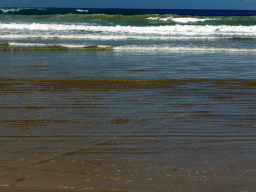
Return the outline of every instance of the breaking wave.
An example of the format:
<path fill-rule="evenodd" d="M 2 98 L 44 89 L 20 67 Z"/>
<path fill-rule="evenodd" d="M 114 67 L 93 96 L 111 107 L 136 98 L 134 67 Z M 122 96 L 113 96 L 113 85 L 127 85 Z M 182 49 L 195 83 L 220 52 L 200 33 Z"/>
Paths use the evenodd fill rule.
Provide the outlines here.
<path fill-rule="evenodd" d="M 38 50 L 41 51 L 46 50 L 44 51 L 50 50 L 48 51 L 57 50 L 55 51 L 62 50 L 68 50 L 91 51 L 111 51 L 120 52 L 124 51 L 149 52 L 228 52 L 239 53 L 252 52 L 256 53 L 256 49 L 234 48 L 227 48 L 207 47 L 185 46 L 181 46 L 159 45 L 135 45 L 113 46 L 102 45 L 70 44 L 53 44 L 31 43 L 21 43 L 11 42 L 7 42 L 5 43 L 1 43 L 0 46 L 0 51 L 34 51 Z"/>

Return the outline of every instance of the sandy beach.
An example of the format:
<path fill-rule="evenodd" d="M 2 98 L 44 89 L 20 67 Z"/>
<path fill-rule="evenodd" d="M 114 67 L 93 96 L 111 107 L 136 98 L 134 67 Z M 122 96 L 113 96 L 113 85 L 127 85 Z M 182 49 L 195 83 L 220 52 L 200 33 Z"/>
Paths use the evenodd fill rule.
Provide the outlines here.
<path fill-rule="evenodd" d="M 221 191 L 226 192 L 255 191 L 255 158 L 252 152 L 255 140 L 254 127 L 247 129 L 248 124 L 253 123 L 256 115 L 250 110 L 224 110 L 226 105 L 230 107 L 242 106 L 248 109 L 253 107 L 245 104 L 256 102 L 252 99 L 255 88 L 255 81 L 249 80 L 220 80 L 192 79 L 170 80 L 166 79 L 154 80 L 65 80 L 43 79 L 2 79 L 0 84 L 2 99 L 1 111 L 2 117 L 1 121 L 2 131 L 0 139 L 1 143 L 0 174 L 0 191 L 164 191 L 196 191 Z M 242 126 L 245 130 L 244 134 L 234 131 Z M 223 108 L 216 110 L 215 106 L 219 101 Z M 17 96 L 21 102 L 4 102 L 11 99 L 15 101 Z M 168 107 L 152 108 L 155 104 Z M 212 95 L 213 88 L 218 90 Z"/>
<path fill-rule="evenodd" d="M 185 164 L 183 165 L 177 165 L 186 169 L 182 169 L 175 168 L 175 164 L 169 163 L 158 163 L 150 161 L 139 161 L 123 159 L 103 158 L 99 156 L 90 154 L 90 152 L 82 152 L 84 157 L 78 157 L 77 152 L 71 152 L 57 155 L 42 154 L 35 157 L 34 153 L 28 153 L 25 155 L 17 154 L 1 159 L 1 165 L 6 165 L 5 169 L 1 168 L 1 184 L 0 182 L 1 191 L 92 191 L 181 191 L 240 191 L 255 191 L 255 176 L 252 172 L 237 173 L 226 171 L 195 171 Z M 197 167 L 202 165 L 193 165 Z"/>

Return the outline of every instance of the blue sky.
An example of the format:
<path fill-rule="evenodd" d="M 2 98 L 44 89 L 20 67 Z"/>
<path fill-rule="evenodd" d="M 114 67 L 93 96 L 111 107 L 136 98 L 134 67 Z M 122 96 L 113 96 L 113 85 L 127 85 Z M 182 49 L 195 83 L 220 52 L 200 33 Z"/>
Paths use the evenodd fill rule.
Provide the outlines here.
<path fill-rule="evenodd" d="M 256 5 L 255 0 L 0 0 L 0 7 L 53 7 L 88 8 L 136 8 L 157 9 L 239 9 L 256 10 Z"/>

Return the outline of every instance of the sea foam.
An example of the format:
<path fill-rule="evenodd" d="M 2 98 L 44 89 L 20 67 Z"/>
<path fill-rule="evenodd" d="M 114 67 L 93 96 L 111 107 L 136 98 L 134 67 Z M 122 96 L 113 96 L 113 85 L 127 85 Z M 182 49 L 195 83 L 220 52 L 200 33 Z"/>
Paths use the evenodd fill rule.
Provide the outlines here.
<path fill-rule="evenodd" d="M 233 52 L 237 53 L 248 52 L 256 52 L 256 49 L 248 49 L 230 48 L 225 48 L 207 47 L 203 47 L 187 46 L 189 47 L 182 46 L 178 46 L 160 45 L 162 46 L 156 45 L 145 46 L 137 45 L 132 45 L 130 46 L 118 46 L 113 48 L 114 51 L 130 51 L 149 52 L 151 51 L 156 52 L 154 51 L 159 52 L 157 51 L 164 52 Z"/>
<path fill-rule="evenodd" d="M 179 24 L 168 26 L 120 26 L 119 25 L 113 26 L 90 26 L 86 24 L 82 25 L 78 24 L 77 25 L 71 24 L 72 25 L 62 24 L 46 24 L 32 23 L 28 24 L 24 23 L 23 24 L 19 23 L 12 23 L 8 24 L 7 23 L 3 24 L 0 24 L 0 29 L 15 30 L 14 33 L 16 30 L 45 31 L 72 31 L 77 30 L 91 32 L 97 32 L 95 33 L 101 32 L 108 33 L 108 32 L 117 34 L 121 33 L 142 34 L 158 34 L 167 35 L 177 34 L 190 35 L 198 34 L 200 35 L 227 34 L 250 35 L 256 35 L 256 26 L 237 26 L 221 25 L 217 26 L 211 25 L 179 25 Z M 27 31 L 22 31 L 25 32 Z"/>
<path fill-rule="evenodd" d="M 88 10 L 84 10 L 78 9 L 75 11 L 80 12 L 90 12 Z"/>
<path fill-rule="evenodd" d="M 256 53 L 256 49 L 248 48 L 249 49 L 243 48 L 220 48 L 209 46 L 208 47 L 204 46 L 182 46 L 162 45 L 132 45 L 114 46 L 104 45 L 82 44 L 67 44 L 63 43 L 53 44 L 31 43 L 24 43 L 8 42 L 8 45 L 12 47 L 29 47 L 29 48 L 33 47 L 37 48 L 38 47 L 46 47 L 46 48 L 50 47 L 71 48 L 69 49 L 83 48 L 88 49 L 86 48 L 103 49 L 107 49 L 111 48 L 113 51 L 118 52 L 126 51 L 153 52 L 205 52 L 230 52 L 237 53 L 252 52 Z"/>
<path fill-rule="evenodd" d="M 194 18 L 188 17 L 182 18 L 184 17 L 178 18 L 174 18 L 171 16 L 165 18 L 157 17 L 150 17 L 146 19 L 150 20 L 154 20 L 169 21 L 171 20 L 178 23 L 189 23 L 202 22 L 210 20 L 215 20 L 217 19 L 204 18 L 206 19 Z"/>

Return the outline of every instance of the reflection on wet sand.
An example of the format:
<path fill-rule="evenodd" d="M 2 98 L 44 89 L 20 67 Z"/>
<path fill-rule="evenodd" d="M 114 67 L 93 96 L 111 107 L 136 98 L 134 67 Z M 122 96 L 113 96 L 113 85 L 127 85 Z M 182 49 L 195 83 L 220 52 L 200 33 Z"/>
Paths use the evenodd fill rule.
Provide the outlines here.
<path fill-rule="evenodd" d="M 98 80 L 27 79 L 0 79 L 0 110 L 1 116 L 0 123 L 1 127 L 0 144 L 0 191 L 18 191 L 22 190 L 31 191 L 114 191 L 182 191 L 255 191 L 255 154 L 256 120 L 255 109 L 256 80 L 247 80 L 225 79 L 220 80 L 206 79 L 142 79 L 129 80 L 121 79 Z"/>

